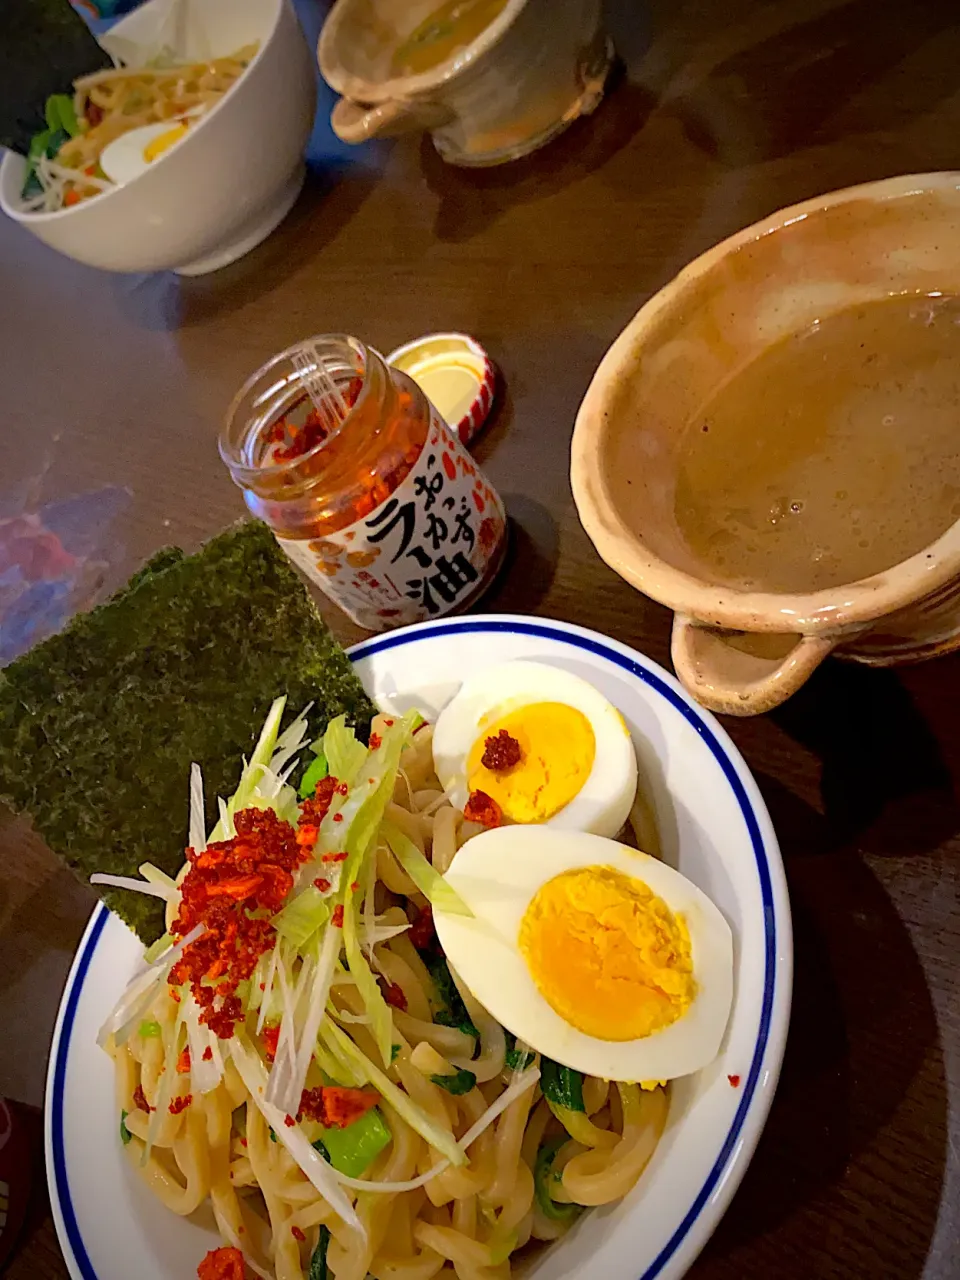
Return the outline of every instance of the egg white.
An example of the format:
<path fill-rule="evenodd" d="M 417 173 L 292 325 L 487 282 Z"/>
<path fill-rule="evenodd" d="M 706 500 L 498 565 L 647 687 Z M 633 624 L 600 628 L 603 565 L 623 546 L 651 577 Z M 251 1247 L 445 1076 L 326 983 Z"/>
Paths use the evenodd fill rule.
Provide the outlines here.
<path fill-rule="evenodd" d="M 106 146 L 100 156 L 100 165 L 107 177 L 118 185 L 124 185 L 154 166 L 167 152 L 163 152 L 153 162 L 145 159 L 143 150 L 158 138 L 171 131 L 195 112 L 184 116 L 138 127 L 119 136 Z"/>
<path fill-rule="evenodd" d="M 609 1080 L 668 1080 L 695 1072 L 710 1063 L 718 1053 L 729 1018 L 733 989 L 733 947 L 731 929 L 716 906 L 683 875 L 647 854 L 593 834 L 517 825 L 490 830 L 471 839 L 457 853 L 445 877 L 474 913 L 474 918 L 449 914 L 440 907 L 434 909 L 435 928 L 447 958 L 479 1002 L 508 1030 L 539 1052 L 568 1067 Z M 674 1023 L 649 1037 L 630 1041 L 608 1041 L 582 1033 L 559 1016 L 540 993 L 518 948 L 520 924 L 530 902 L 541 886 L 563 872 L 591 866 L 610 867 L 642 881 L 684 920 L 689 931 L 696 996 L 686 1013 Z"/>
<path fill-rule="evenodd" d="M 592 769 L 577 795 L 542 825 L 614 836 L 622 829 L 635 799 L 637 787 L 637 760 L 630 734 L 619 711 L 588 682 L 555 666 L 517 659 L 488 667 L 468 677 L 437 719 L 433 740 L 434 760 L 438 779 L 455 807 L 462 810 L 468 801 L 468 760 L 474 744 L 497 720 L 525 705 L 547 702 L 563 703 L 581 712 L 590 723 L 596 743 Z"/>

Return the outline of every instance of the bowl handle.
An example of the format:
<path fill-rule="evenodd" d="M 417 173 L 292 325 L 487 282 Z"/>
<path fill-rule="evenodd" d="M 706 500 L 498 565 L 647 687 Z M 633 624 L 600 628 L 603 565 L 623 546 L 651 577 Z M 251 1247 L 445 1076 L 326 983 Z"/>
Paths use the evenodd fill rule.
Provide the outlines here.
<path fill-rule="evenodd" d="M 795 692 L 837 645 L 838 638 L 803 635 L 771 635 L 760 633 L 728 632 L 698 623 L 686 615 L 678 614 L 674 618 L 671 653 L 677 675 L 688 691 L 703 705 L 717 713 L 740 716 L 760 714 L 778 706 Z"/>
<path fill-rule="evenodd" d="M 452 115 L 437 103 L 414 103 L 396 99 L 374 106 L 367 106 L 342 97 L 335 105 L 331 114 L 331 123 L 334 131 L 341 140 L 350 144 L 359 144 L 376 137 L 387 137 L 418 129 L 431 129 L 446 123 Z"/>

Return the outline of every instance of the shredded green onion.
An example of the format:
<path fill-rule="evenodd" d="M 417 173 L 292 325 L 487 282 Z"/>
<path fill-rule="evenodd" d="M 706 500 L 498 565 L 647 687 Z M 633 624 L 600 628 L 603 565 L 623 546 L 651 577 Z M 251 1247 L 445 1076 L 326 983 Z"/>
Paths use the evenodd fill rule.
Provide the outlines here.
<path fill-rule="evenodd" d="M 473 913 L 459 895 L 435 869 L 413 842 L 391 822 L 383 821 L 380 832 L 402 868 L 435 909 L 454 915 L 472 917 Z"/>

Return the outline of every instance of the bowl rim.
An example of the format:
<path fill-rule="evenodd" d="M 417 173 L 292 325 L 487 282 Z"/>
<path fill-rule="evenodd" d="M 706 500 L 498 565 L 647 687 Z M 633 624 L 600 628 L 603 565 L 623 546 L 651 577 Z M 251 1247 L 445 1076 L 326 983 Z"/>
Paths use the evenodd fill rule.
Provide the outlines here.
<path fill-rule="evenodd" d="M 128 182 L 114 185 L 90 201 L 54 210 L 41 210 L 33 211 L 17 208 L 5 198 L 3 176 L 10 166 L 26 159 L 20 153 L 9 151 L 0 159 L 0 210 L 15 221 L 25 225 L 48 225 L 93 208 L 102 208 L 105 201 L 133 187 L 142 179 L 155 172 L 169 156 L 176 154 L 193 138 L 199 135 L 206 124 L 217 115 L 261 60 L 268 46 L 272 43 L 282 18 L 286 0 L 273 0 L 276 8 L 272 23 L 267 33 L 260 39 L 259 48 L 238 79 L 216 103 L 200 117 L 195 125 L 161 154 L 153 164 Z M 110 34 L 122 34 L 125 25 L 151 7 L 163 5 L 164 0 L 148 0 L 145 4 L 127 14 L 110 28 Z"/>
<path fill-rule="evenodd" d="M 942 589 L 960 574 L 960 520 L 914 555 L 877 574 L 836 587 L 808 593 L 749 591 L 710 583 L 667 563 L 646 546 L 619 514 L 600 458 L 610 419 L 610 390 L 634 374 L 645 337 L 664 313 L 681 305 L 688 290 L 723 260 L 749 244 L 814 215 L 863 200 L 884 203 L 930 194 L 960 197 L 960 170 L 910 174 L 841 188 L 783 208 L 734 233 L 692 260 L 641 307 L 603 356 L 578 410 L 571 445 L 570 481 L 579 518 L 601 558 L 633 587 L 677 612 L 718 627 L 761 632 L 827 635 L 875 620 Z"/>
<path fill-rule="evenodd" d="M 334 90 L 351 100 L 372 105 L 397 99 L 406 100 L 440 89 L 466 71 L 497 45 L 531 0 L 508 0 L 501 12 L 465 49 L 455 53 L 429 71 L 407 76 L 395 76 L 382 81 L 372 81 L 356 74 L 343 65 L 336 43 L 341 35 L 341 29 L 349 19 L 352 0 L 338 0 L 324 22 L 317 42 L 317 61 L 323 77 Z"/>
<path fill-rule="evenodd" d="M 714 757 L 741 810 L 756 863 L 763 909 L 764 984 L 759 1003 L 756 1040 L 748 1071 L 740 1083 L 741 1096 L 732 1122 L 705 1182 L 666 1243 L 639 1280 L 679 1280 L 713 1232 L 738 1187 L 764 1127 L 780 1073 L 790 1016 L 793 966 L 792 921 L 785 875 L 776 835 L 756 783 L 741 754 L 719 722 L 655 662 L 626 645 L 586 628 L 555 620 L 492 614 L 417 624 L 360 642 L 347 651 L 354 663 L 415 640 L 481 633 L 513 633 L 557 641 L 606 660 L 656 693 L 687 721 Z M 79 1280 L 99 1280 L 85 1247 L 70 1192 L 64 1141 L 64 1087 L 74 1021 L 86 974 L 111 912 L 100 902 L 93 910 L 67 978 L 53 1034 L 45 1094 L 45 1158 L 55 1225 L 70 1273 Z"/>

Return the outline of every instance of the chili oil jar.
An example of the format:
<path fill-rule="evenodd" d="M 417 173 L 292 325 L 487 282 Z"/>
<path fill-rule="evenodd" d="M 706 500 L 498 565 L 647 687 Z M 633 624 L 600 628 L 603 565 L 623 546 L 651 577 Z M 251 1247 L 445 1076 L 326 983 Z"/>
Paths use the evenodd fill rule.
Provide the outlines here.
<path fill-rule="evenodd" d="M 379 632 L 466 609 L 481 596 L 498 572 L 507 543 L 503 503 L 482 472 L 409 376 L 387 365 L 376 352 L 350 336 L 326 335 L 304 341 L 274 357 L 246 382 L 231 405 L 219 440 L 220 453 L 251 512 L 267 523 L 292 561 L 360 626 Z"/>

